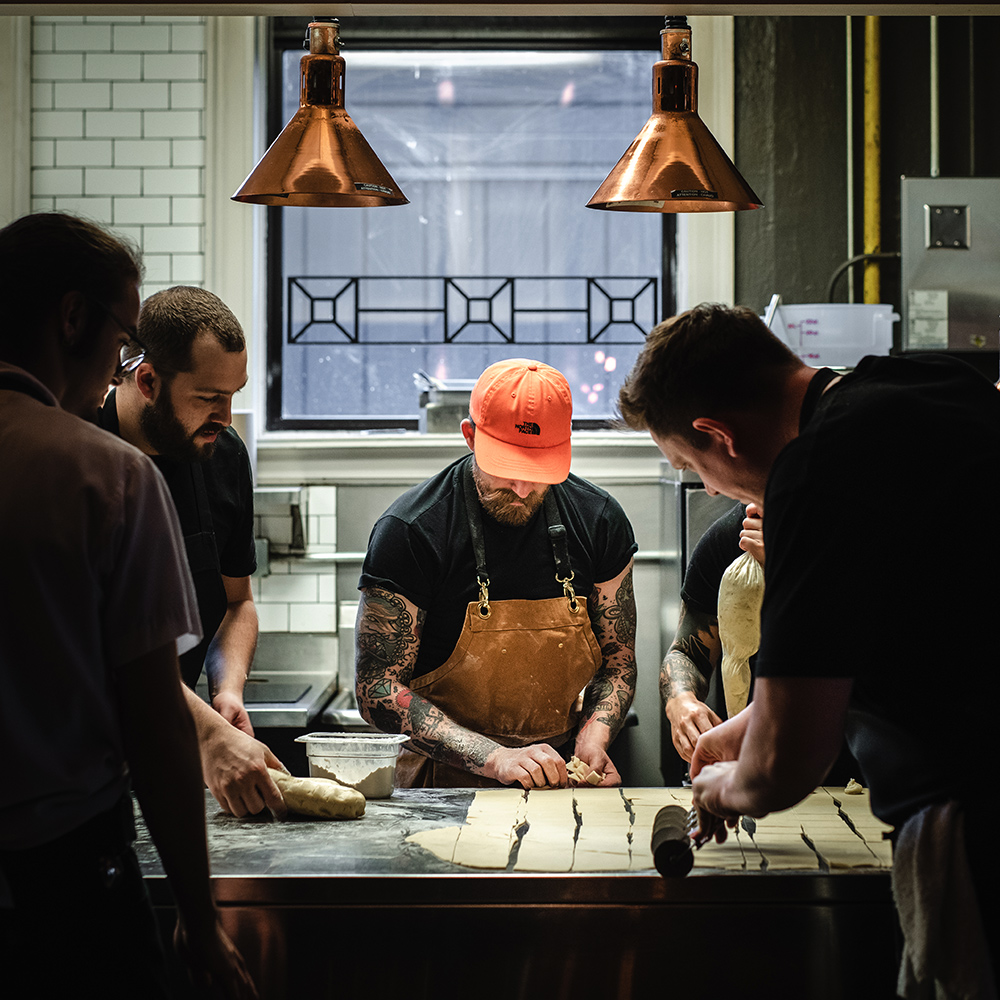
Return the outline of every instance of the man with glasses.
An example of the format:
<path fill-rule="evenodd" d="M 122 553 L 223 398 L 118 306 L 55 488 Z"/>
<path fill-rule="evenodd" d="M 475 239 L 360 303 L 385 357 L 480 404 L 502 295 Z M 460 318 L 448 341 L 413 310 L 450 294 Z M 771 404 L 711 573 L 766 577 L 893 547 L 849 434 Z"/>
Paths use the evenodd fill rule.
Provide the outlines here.
<path fill-rule="evenodd" d="M 184 692 L 197 726 L 205 781 L 222 808 L 238 816 L 261 811 L 266 806 L 280 810 L 283 801 L 266 768 L 282 766 L 268 748 L 257 740 L 243 701 L 243 691 L 256 646 L 258 627 L 249 578 L 256 566 L 254 541 L 252 479 L 248 451 L 231 425 L 233 397 L 247 382 L 247 350 L 240 322 L 217 296 L 198 287 L 176 286 L 151 295 L 142 306 L 138 327 L 122 354 L 119 384 L 109 393 L 99 416 L 99 424 L 148 454 L 164 476 L 178 513 L 196 590 L 203 640 L 180 658 Z M 211 708 L 193 691 L 204 666 L 208 676 Z"/>
<path fill-rule="evenodd" d="M 131 842 L 135 839 L 130 788 L 134 789 L 173 889 L 180 918 L 175 939 L 195 979 L 235 998 L 256 995 L 239 955 L 221 927 L 210 892 L 197 738 L 180 690 L 177 652 L 198 641 L 200 629 L 177 518 L 162 478 L 147 457 L 82 418 L 93 418 L 135 327 L 141 266 L 133 250 L 91 223 L 58 213 L 24 217 L 0 231 L 0 526 L 0 550 L 4 555 L 4 590 L 0 608 L 0 754 L 5 768 L 0 790 L 0 965 L 28 976 L 33 997 L 62 996 L 69 978 L 75 990 L 105 997 L 167 997 L 166 975 L 158 930 Z"/>

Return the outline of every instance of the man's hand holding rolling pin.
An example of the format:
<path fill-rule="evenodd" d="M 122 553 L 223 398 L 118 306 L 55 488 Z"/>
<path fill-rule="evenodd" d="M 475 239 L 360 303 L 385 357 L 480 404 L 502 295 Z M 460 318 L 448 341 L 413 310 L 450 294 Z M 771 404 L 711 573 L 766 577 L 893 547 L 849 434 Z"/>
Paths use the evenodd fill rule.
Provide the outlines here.
<path fill-rule="evenodd" d="M 720 844 L 727 838 L 727 827 L 734 828 L 740 816 L 722 805 L 728 774 L 735 766 L 753 708 L 752 702 L 742 712 L 699 737 L 692 759 L 690 770 L 694 795 L 693 804 L 697 817 L 697 827 L 692 833 L 692 839 L 698 848 L 714 838 Z"/>

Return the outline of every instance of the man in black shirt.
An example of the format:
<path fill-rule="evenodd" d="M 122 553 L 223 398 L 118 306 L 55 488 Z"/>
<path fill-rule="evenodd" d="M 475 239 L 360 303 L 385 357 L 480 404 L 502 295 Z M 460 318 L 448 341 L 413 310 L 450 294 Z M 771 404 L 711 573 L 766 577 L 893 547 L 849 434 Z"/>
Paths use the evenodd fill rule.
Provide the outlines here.
<path fill-rule="evenodd" d="M 699 736 L 723 722 L 723 718 L 706 701 L 712 675 L 719 667 L 722 656 L 718 619 L 718 598 L 720 582 L 728 566 L 745 551 L 750 551 L 763 566 L 762 528 L 756 507 L 736 504 L 731 510 L 711 524 L 695 547 L 686 571 L 680 595 L 681 609 L 675 636 L 660 668 L 660 691 L 674 746 L 683 760 L 690 761 Z M 720 697 L 717 707 L 723 714 L 725 710 Z"/>
<path fill-rule="evenodd" d="M 660 691 L 674 746 L 683 760 L 691 762 L 699 737 L 727 719 L 723 683 L 719 683 L 711 704 L 707 703 L 712 676 L 720 667 L 723 649 L 720 636 L 718 600 L 722 578 L 732 562 L 748 551 L 764 567 L 763 521 L 757 504 L 738 504 L 712 523 L 695 546 L 685 573 L 680 595 L 681 607 L 677 630 L 660 669 Z M 845 746 L 824 780 L 829 785 L 845 784 L 860 774 L 858 764 Z M 752 698 L 757 656 L 752 655 L 749 662 L 751 671 L 750 694 Z M 837 520 L 830 518 L 830 529 L 837 531 Z"/>
<path fill-rule="evenodd" d="M 975 502 L 993 504 L 1000 492 L 1000 392 L 972 368 L 950 357 L 867 357 L 848 375 L 806 367 L 749 309 L 702 305 L 654 328 L 619 398 L 628 425 L 647 430 L 672 465 L 697 472 L 708 490 L 762 506 L 767 564 L 753 702 L 742 713 L 699 737 L 691 768 L 701 839 L 725 836 L 725 824 L 792 806 L 824 779 L 845 733 L 871 793 L 873 812 L 898 830 L 894 880 L 906 942 L 903 976 L 926 974 L 958 996 L 993 976 L 985 950 L 998 947 L 996 878 L 987 845 L 989 787 L 983 781 L 981 763 L 991 759 L 1000 681 L 995 665 L 1000 599 L 1000 535 L 992 519 L 970 525 Z M 944 712 L 942 695 L 961 678 L 975 678 L 976 695 L 961 699 L 961 711 Z"/>
<path fill-rule="evenodd" d="M 635 606 L 632 584 L 633 531 L 619 504 L 604 491 L 570 473 L 572 396 L 564 375 L 540 362 L 516 358 L 490 366 L 477 382 L 462 431 L 472 454 L 401 496 L 375 524 L 362 573 L 357 636 L 356 688 L 360 710 L 377 728 L 410 734 L 413 752 L 401 754 L 396 779 L 409 786 L 567 786 L 566 759 L 573 753 L 607 786 L 621 783 L 607 750 L 624 722 L 635 689 Z"/>
<path fill-rule="evenodd" d="M 99 415 L 99 423 L 149 455 L 164 476 L 178 512 L 196 591 L 204 638 L 199 646 L 180 657 L 185 696 L 197 724 L 205 781 L 222 808 L 237 815 L 258 812 L 267 805 L 280 809 L 281 798 L 265 768 L 280 766 L 269 749 L 256 740 L 243 701 L 243 690 L 257 643 L 257 620 L 249 579 L 256 566 L 254 542 L 252 479 L 247 450 L 231 425 L 233 396 L 247 381 L 245 339 L 236 317 L 215 295 L 199 287 L 177 286 L 151 295 L 142 306 L 138 328 L 138 345 L 128 360 L 122 384 L 110 392 Z M 193 692 L 204 665 L 208 675 L 212 709 Z"/>

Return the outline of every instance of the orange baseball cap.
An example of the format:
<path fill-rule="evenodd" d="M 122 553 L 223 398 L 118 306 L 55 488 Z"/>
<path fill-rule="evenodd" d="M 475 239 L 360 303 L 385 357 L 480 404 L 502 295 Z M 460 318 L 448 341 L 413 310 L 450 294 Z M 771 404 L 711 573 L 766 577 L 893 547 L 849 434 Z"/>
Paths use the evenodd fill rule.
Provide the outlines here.
<path fill-rule="evenodd" d="M 566 377 L 555 368 L 538 361 L 518 358 L 501 361 L 488 367 L 477 381 L 470 398 L 470 414 L 476 427 L 474 451 L 477 465 L 489 475 L 515 480 L 551 484 L 562 483 L 569 474 L 571 454 L 572 395 Z"/>

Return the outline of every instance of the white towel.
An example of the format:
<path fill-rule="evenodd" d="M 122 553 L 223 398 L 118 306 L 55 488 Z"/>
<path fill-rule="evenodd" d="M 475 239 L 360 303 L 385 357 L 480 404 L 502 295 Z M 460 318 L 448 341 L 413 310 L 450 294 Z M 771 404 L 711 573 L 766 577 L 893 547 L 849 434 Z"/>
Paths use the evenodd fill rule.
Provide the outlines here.
<path fill-rule="evenodd" d="M 997 1000 L 997 994 L 965 850 L 963 813 L 959 804 L 953 801 L 926 807 L 903 824 L 895 845 L 892 875 L 893 893 L 904 937 L 904 948 L 897 986 L 898 995 L 913 1000 Z"/>

